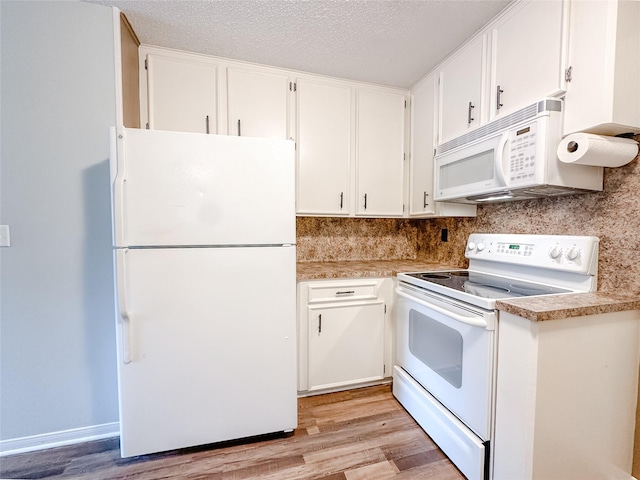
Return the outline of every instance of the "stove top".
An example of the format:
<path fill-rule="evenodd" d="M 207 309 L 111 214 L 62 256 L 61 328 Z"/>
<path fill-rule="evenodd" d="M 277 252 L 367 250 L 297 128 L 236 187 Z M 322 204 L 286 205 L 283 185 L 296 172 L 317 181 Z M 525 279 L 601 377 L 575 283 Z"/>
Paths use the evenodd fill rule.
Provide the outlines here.
<path fill-rule="evenodd" d="M 598 247 L 599 239 L 595 237 L 550 235 L 493 234 L 474 233 L 470 235 L 465 250 L 465 256 L 469 261 L 469 268 L 457 270 L 399 273 L 399 281 L 430 292 L 439 294 L 486 309 L 495 309 L 496 300 L 512 298 L 594 291 L 597 285 Z"/>
<path fill-rule="evenodd" d="M 457 270 L 453 271 L 443 271 L 408 273 L 407 276 L 417 279 L 416 285 L 421 287 L 422 282 L 435 284 L 482 298 L 491 299 L 498 299 L 552 294 L 565 293 L 571 293 L 572 290 L 536 283 L 513 279 L 486 273 L 464 270 Z"/>

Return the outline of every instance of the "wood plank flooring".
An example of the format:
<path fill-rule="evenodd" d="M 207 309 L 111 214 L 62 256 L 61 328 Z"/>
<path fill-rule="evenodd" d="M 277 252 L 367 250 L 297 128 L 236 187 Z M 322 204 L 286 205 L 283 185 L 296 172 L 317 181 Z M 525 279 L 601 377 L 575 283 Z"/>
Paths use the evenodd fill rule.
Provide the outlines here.
<path fill-rule="evenodd" d="M 264 436 L 250 440 L 229 442 L 125 459 L 120 458 L 119 442 L 116 438 L 0 458 L 0 479 L 108 479 L 151 480 L 173 478 L 200 480 L 272 479 L 277 480 L 310 479 L 339 480 L 426 479 L 442 480 L 460 479 L 464 477 L 392 396 L 389 385 L 385 385 L 299 399 L 299 426 L 292 434 Z"/>

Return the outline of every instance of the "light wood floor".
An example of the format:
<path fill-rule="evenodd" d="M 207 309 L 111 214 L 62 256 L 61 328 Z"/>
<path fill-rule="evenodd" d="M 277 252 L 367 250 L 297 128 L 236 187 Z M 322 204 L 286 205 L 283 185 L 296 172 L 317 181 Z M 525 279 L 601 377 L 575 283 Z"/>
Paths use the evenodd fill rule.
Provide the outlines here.
<path fill-rule="evenodd" d="M 388 386 L 373 387 L 299 399 L 299 427 L 290 435 L 261 437 L 248 442 L 230 442 L 157 454 L 120 459 L 118 438 L 0 458 L 0 478 L 113 479 L 142 480 L 177 478 L 207 480 L 268 479 L 279 480 L 302 479 L 350 480 L 406 479 L 464 479 L 462 475 L 393 397 Z"/>

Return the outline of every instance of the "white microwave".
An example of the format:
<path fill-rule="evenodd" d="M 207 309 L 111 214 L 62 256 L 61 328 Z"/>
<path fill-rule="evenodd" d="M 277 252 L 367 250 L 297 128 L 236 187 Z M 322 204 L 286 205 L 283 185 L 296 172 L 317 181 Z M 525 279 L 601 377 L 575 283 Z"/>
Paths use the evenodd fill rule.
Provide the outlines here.
<path fill-rule="evenodd" d="M 562 137 L 562 101 L 558 99 L 545 99 L 443 144 L 437 147 L 435 153 L 435 200 L 465 203 L 478 203 L 516 200 L 599 191 L 603 190 L 603 167 L 566 164 L 558 159 L 556 151 Z"/>

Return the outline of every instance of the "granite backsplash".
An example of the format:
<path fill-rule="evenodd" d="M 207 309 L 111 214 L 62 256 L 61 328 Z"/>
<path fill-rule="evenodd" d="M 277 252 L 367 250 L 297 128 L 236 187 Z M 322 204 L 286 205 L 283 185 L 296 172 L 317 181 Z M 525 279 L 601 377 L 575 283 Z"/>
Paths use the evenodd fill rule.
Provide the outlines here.
<path fill-rule="evenodd" d="M 599 276 L 599 291 L 640 294 L 640 162 L 637 158 L 624 167 L 605 169 L 604 192 L 479 206 L 477 218 L 446 218 L 419 220 L 407 219 L 381 219 L 297 217 L 297 239 L 298 261 L 333 261 L 356 260 L 410 259 L 444 263 L 465 267 L 464 248 L 468 235 L 473 232 L 500 233 L 591 235 L 600 237 Z M 448 229 L 448 242 L 441 242 L 441 230 Z"/>

